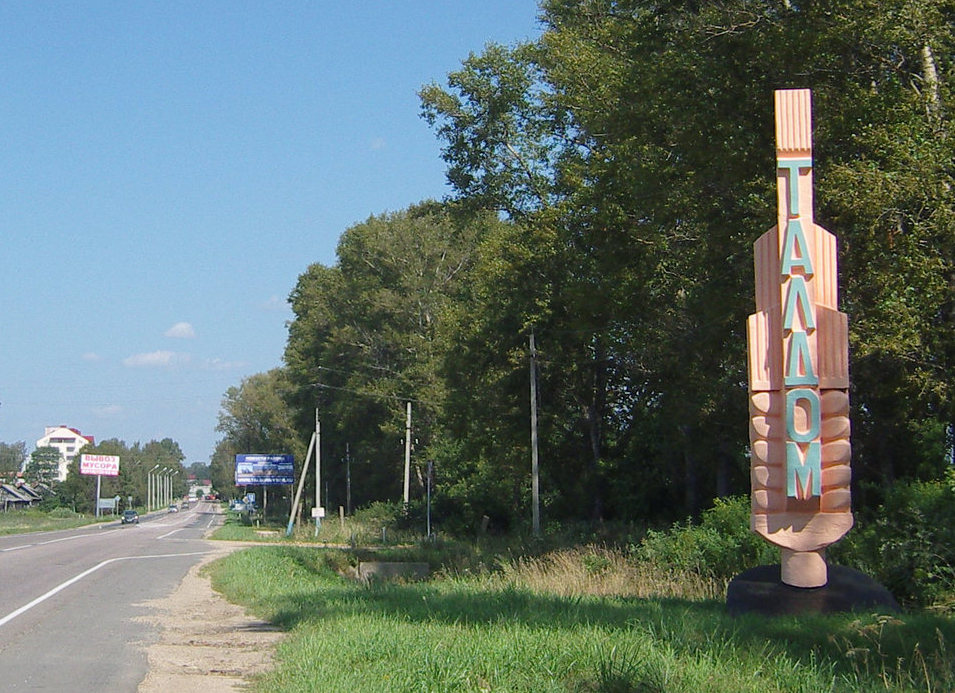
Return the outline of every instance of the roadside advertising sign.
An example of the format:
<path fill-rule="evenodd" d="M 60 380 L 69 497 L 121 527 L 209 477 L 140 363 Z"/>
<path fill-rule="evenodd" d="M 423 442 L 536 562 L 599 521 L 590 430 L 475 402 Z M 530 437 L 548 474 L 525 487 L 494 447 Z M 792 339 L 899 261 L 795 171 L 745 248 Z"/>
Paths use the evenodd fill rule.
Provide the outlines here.
<path fill-rule="evenodd" d="M 120 457 L 111 455 L 82 454 L 80 462 L 80 473 L 86 475 L 111 476 L 119 476 Z"/>
<path fill-rule="evenodd" d="M 294 484 L 294 460 L 292 455 L 276 455 L 240 454 L 235 457 L 235 486 L 264 485 L 285 485 Z"/>

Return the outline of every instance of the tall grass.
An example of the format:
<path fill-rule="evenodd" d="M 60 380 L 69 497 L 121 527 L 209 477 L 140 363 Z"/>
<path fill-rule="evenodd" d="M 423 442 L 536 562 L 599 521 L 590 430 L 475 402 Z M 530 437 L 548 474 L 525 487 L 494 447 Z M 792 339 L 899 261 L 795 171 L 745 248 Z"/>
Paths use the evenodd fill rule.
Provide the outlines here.
<path fill-rule="evenodd" d="M 49 531 L 74 528 L 97 522 L 105 522 L 118 519 L 114 516 L 108 516 L 99 519 L 86 515 L 75 513 L 66 508 L 57 508 L 49 512 L 37 509 L 12 510 L 5 512 L 0 512 L 0 535 L 16 534 L 28 532 Z"/>
<path fill-rule="evenodd" d="M 234 554 L 211 567 L 215 588 L 289 631 L 278 651 L 275 669 L 254 682 L 255 691 L 790 691 L 955 690 L 955 673 L 947 648 L 955 636 L 955 622 L 944 617 L 923 614 L 888 618 L 874 615 L 817 616 L 796 618 L 728 617 L 721 599 L 708 593 L 713 587 L 657 575 L 664 590 L 654 590 L 654 575 L 632 571 L 631 557 L 603 548 L 586 547 L 537 557 L 500 559 L 497 569 L 468 574 L 457 570 L 439 570 L 436 579 L 424 583 L 362 585 L 341 575 L 349 552 L 285 546 L 259 548 Z"/>
<path fill-rule="evenodd" d="M 704 577 L 694 572 L 664 568 L 633 560 L 619 551 L 599 546 L 585 546 L 554 551 L 538 557 L 522 557 L 501 564 L 503 581 L 535 591 L 564 596 L 585 594 L 601 596 L 680 598 L 697 600 L 721 598 L 725 592 L 725 581 Z"/>
<path fill-rule="evenodd" d="M 352 548 L 329 550 L 290 545 L 282 535 L 280 545 L 233 555 L 213 567 L 216 588 L 289 631 L 274 670 L 254 683 L 262 691 L 847 691 L 955 691 L 955 657 L 948 651 L 955 635 L 955 620 L 949 617 L 953 600 L 951 523 L 933 521 L 950 516 L 954 490 L 935 485 L 927 489 L 915 485 L 895 491 L 875 520 L 860 517 L 858 538 L 833 555 L 903 585 L 908 606 L 931 608 L 903 615 L 861 614 L 767 618 L 751 615 L 729 618 L 723 599 L 727 580 L 748 567 L 779 560 L 775 551 L 748 530 L 749 502 L 744 498 L 720 500 L 695 523 L 680 523 L 665 531 L 648 531 L 625 542 L 560 545 L 560 541 L 481 538 L 473 543 L 437 540 L 416 543 L 394 506 L 380 506 L 339 526 L 336 517 L 324 522 L 318 541 Z M 359 561 L 368 559 L 428 561 L 434 578 L 425 583 L 360 585 L 351 578 Z M 293 537 L 298 542 L 315 541 L 313 526 Z M 360 539 L 375 543 L 359 549 Z"/>
<path fill-rule="evenodd" d="M 224 540 L 307 543 L 329 546 L 391 546 L 414 543 L 420 539 L 420 533 L 404 525 L 403 508 L 400 504 L 374 503 L 367 507 L 356 511 L 353 515 L 343 518 L 336 516 L 325 517 L 317 528 L 314 521 L 306 518 L 296 518 L 291 535 L 287 537 L 287 518 L 275 518 L 250 520 L 248 515 L 230 511 L 223 526 L 214 533 L 213 538 Z"/>

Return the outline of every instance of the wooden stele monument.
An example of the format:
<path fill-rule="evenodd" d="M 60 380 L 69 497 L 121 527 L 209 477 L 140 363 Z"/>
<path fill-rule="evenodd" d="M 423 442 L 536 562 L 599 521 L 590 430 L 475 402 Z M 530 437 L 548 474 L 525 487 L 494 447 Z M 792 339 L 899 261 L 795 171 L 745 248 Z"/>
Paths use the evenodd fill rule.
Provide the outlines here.
<path fill-rule="evenodd" d="M 778 224 L 755 241 L 756 311 L 747 322 L 752 496 L 751 529 L 781 549 L 781 581 L 789 586 L 805 588 L 822 587 L 828 582 L 824 548 L 842 538 L 853 524 L 850 499 L 851 458 L 848 386 L 847 316 L 837 310 L 836 237 L 813 222 L 811 94 L 807 89 L 775 91 Z"/>

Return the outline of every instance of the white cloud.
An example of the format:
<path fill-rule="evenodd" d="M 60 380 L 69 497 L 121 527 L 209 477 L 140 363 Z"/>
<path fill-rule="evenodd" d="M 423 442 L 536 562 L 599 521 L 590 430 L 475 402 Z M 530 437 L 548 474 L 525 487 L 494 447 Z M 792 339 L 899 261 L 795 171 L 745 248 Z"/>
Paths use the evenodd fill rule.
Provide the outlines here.
<path fill-rule="evenodd" d="M 218 358 L 211 359 L 207 359 L 204 363 L 204 367 L 210 370 L 222 371 L 243 368 L 249 366 L 248 362 L 238 361 L 228 361 Z"/>
<path fill-rule="evenodd" d="M 123 360 L 123 365 L 129 367 L 166 367 L 189 362 L 189 355 L 165 350 L 161 350 L 153 352 L 136 354 L 128 357 Z"/>
<path fill-rule="evenodd" d="M 120 414 L 124 411 L 122 406 L 113 404 L 111 405 L 106 405 L 94 407 L 93 411 L 96 416 L 104 418 L 114 417 Z"/>
<path fill-rule="evenodd" d="M 193 326 L 187 322 L 178 322 L 168 329 L 164 334 L 164 336 L 172 338 L 190 339 L 195 338 L 196 335 Z"/>
<path fill-rule="evenodd" d="M 383 150 L 386 146 L 386 140 L 382 137 L 376 137 L 371 140 L 370 145 L 370 149 L 374 151 Z"/>
<path fill-rule="evenodd" d="M 285 300 L 276 295 L 273 295 L 266 301 L 259 303 L 259 308 L 266 312 L 280 312 L 288 309 L 288 305 Z"/>
<path fill-rule="evenodd" d="M 101 357 L 97 353 L 93 352 L 87 352 L 82 355 L 82 360 L 89 362 L 97 362 L 101 360 Z"/>

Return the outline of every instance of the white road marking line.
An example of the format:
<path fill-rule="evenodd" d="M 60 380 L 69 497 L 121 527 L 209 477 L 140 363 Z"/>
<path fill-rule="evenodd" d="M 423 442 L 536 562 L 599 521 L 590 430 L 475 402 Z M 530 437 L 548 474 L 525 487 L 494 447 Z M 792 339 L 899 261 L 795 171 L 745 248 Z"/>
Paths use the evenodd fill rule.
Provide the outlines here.
<path fill-rule="evenodd" d="M 62 583 L 44 594 L 0 619 L 0 627 L 50 598 L 66 588 L 103 567 L 114 562 L 129 560 L 205 555 L 206 551 L 186 553 L 120 557 L 108 559 Z"/>
<path fill-rule="evenodd" d="M 86 537 L 97 536 L 117 531 L 115 528 L 111 530 L 106 530 L 92 534 L 82 534 L 45 541 L 33 543 L 0 549 L 0 552 L 7 552 L 21 549 L 73 540 Z"/>

